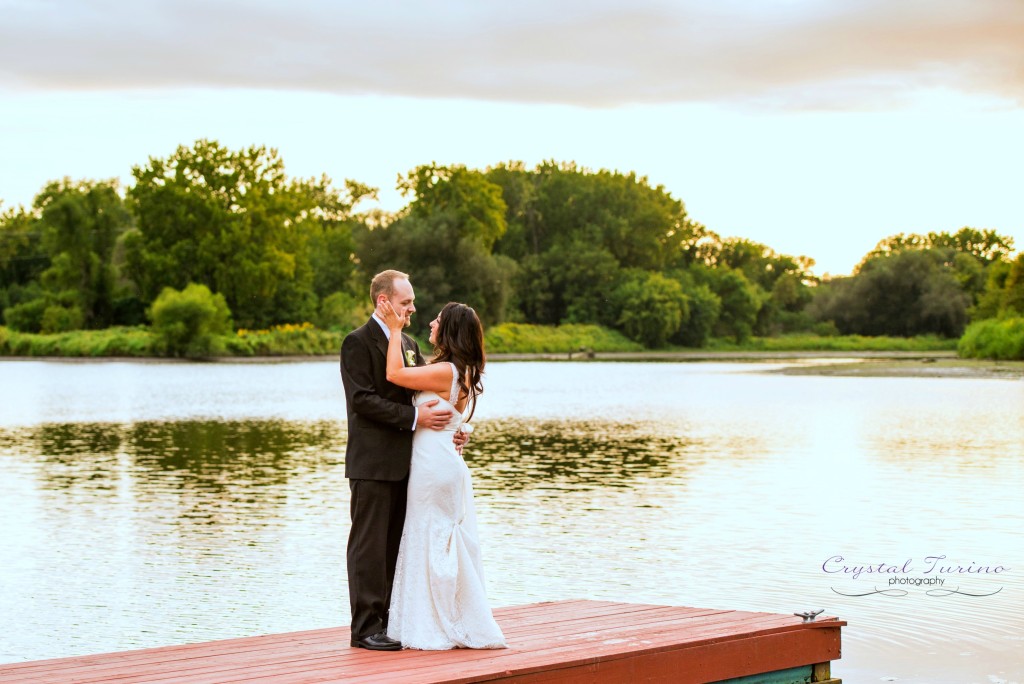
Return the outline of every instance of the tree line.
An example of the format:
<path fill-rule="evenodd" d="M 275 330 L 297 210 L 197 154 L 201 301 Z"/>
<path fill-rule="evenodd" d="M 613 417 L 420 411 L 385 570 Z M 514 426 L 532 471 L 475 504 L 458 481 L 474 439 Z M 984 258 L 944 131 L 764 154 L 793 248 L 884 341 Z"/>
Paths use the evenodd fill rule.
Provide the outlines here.
<path fill-rule="evenodd" d="M 348 179 L 337 189 L 329 178 L 290 178 L 277 151 L 260 146 L 231 151 L 215 141 L 202 140 L 132 168 L 133 184 L 124 190 L 114 181 L 64 179 L 47 184 L 29 207 L 10 208 L 0 213 L 0 305 L 5 326 L 29 333 L 144 325 L 188 307 L 172 306 L 168 297 L 187 294 L 235 328 L 254 329 L 307 321 L 326 329 L 348 329 L 370 313 L 366 284 L 377 271 L 392 267 L 412 274 L 420 311 L 414 332 L 422 333 L 433 312 L 452 299 L 475 305 L 486 326 L 509 321 L 538 324 L 591 323 L 615 329 L 648 347 L 704 345 L 711 337 L 745 338 L 790 333 L 960 336 L 970 320 L 1024 315 L 1024 256 L 1013 257 L 1012 240 L 993 231 L 964 227 L 954 233 L 902 234 L 886 238 L 865 257 L 852 276 L 823 281 L 811 273 L 812 259 L 777 253 L 768 246 L 741 238 L 724 238 L 689 217 L 682 201 L 637 174 L 588 170 L 571 163 L 545 162 L 531 169 L 520 163 L 505 163 L 481 170 L 458 165 L 423 164 L 398 179 L 408 204 L 398 212 L 358 211 L 359 202 L 376 197 L 376 189 Z"/>

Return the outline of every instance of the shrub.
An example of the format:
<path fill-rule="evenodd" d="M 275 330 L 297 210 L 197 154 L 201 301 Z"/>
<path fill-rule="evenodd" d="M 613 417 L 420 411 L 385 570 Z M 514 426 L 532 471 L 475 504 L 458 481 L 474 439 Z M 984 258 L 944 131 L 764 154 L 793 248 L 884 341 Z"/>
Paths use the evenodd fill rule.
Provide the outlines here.
<path fill-rule="evenodd" d="M 680 284 L 657 273 L 651 273 L 643 277 L 627 280 L 614 292 L 614 298 L 621 312 L 617 324 L 629 338 L 639 342 L 650 348 L 663 347 L 671 336 L 677 333 L 690 316 L 689 301 Z"/>
<path fill-rule="evenodd" d="M 143 357 L 155 355 L 155 337 L 149 329 L 142 327 L 117 327 L 100 330 L 78 330 L 69 332 L 49 334 L 21 333 L 0 327 L 0 354 L 21 356 L 99 357 L 120 356 Z"/>
<path fill-rule="evenodd" d="M 39 332 L 42 327 L 42 319 L 47 306 L 47 300 L 40 298 L 18 304 L 4 310 L 4 319 L 8 327 L 19 332 Z"/>
<path fill-rule="evenodd" d="M 945 256 L 941 250 L 907 250 L 869 257 L 854 276 L 835 279 L 824 284 L 817 292 L 807 311 L 817 320 L 832 320 L 842 334 L 907 336 L 934 334 L 955 338 L 961 335 L 967 320 L 967 311 L 972 299 L 958 282 L 955 271 L 945 263 Z"/>
<path fill-rule="evenodd" d="M 818 336 L 829 337 L 835 337 L 840 335 L 839 331 L 835 323 L 831 320 L 816 322 L 812 327 L 810 332 Z"/>
<path fill-rule="evenodd" d="M 372 313 L 372 307 L 367 298 L 363 297 L 358 299 L 345 292 L 336 292 L 326 297 L 321 303 L 317 323 L 318 327 L 324 330 L 341 331 L 350 331 L 365 323 Z"/>
<path fill-rule="evenodd" d="M 133 357 L 154 356 L 155 347 L 158 340 L 151 330 L 144 326 L 128 327 L 119 326 L 97 331 L 80 331 L 68 337 L 83 339 L 83 355 L 97 357 L 124 356 Z"/>
<path fill-rule="evenodd" d="M 987 358 L 999 360 L 1024 360 L 1024 317 L 1008 317 L 1000 319 L 986 319 L 970 324 L 958 344 L 957 351 L 960 356 L 971 358 Z"/>
<path fill-rule="evenodd" d="M 764 351 L 768 352 L 813 351 L 855 352 L 872 351 L 896 351 L 919 352 L 947 351 L 955 349 L 955 340 L 934 335 L 926 335 L 908 338 L 883 336 L 869 337 L 856 335 L 834 336 L 808 334 L 794 334 L 775 337 L 751 337 L 740 345 L 730 338 L 716 338 L 711 340 L 710 348 L 717 351 Z"/>
<path fill-rule="evenodd" d="M 754 326 L 763 303 L 764 292 L 755 284 L 750 282 L 741 270 L 724 267 L 710 269 L 702 269 L 702 277 L 720 301 L 719 315 L 713 326 L 713 334 L 720 337 L 731 337 L 738 343 L 742 343 L 752 335 Z"/>
<path fill-rule="evenodd" d="M 708 286 L 702 284 L 683 289 L 689 298 L 689 319 L 682 324 L 676 333 L 670 338 L 670 342 L 688 347 L 703 347 L 708 343 L 715 323 L 719 318 L 722 304 L 721 300 Z"/>
<path fill-rule="evenodd" d="M 557 327 L 515 323 L 505 323 L 487 328 L 485 333 L 487 353 L 568 353 L 586 349 L 597 352 L 641 351 L 643 346 L 629 340 L 620 333 L 597 325 L 581 324 L 565 324 Z"/>
<path fill-rule="evenodd" d="M 278 325 L 266 330 L 253 330 L 239 329 L 235 335 L 225 337 L 224 342 L 229 353 L 240 356 L 321 355 L 338 353 L 341 347 L 342 333 L 317 329 L 309 322 L 298 324 L 288 324 Z"/>
<path fill-rule="evenodd" d="M 231 315 L 223 295 L 214 294 L 204 285 L 192 283 L 180 292 L 171 288 L 165 288 L 149 308 L 149 315 L 156 333 L 165 352 L 171 355 L 193 358 L 215 355 L 223 350 L 224 343 L 220 336 L 231 330 Z"/>
<path fill-rule="evenodd" d="M 81 309 L 76 306 L 63 306 L 54 304 L 46 307 L 41 317 L 41 333 L 60 333 L 80 329 L 85 321 Z"/>

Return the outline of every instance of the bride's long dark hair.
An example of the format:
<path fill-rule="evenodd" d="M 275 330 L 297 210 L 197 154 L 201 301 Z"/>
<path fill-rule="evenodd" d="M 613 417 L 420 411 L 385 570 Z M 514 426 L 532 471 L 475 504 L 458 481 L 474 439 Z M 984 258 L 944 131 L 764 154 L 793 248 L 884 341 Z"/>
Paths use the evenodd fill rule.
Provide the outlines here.
<path fill-rule="evenodd" d="M 434 362 L 451 362 L 455 364 L 460 390 L 468 395 L 471 406 L 466 422 L 471 419 L 475 408 L 477 396 L 483 393 L 482 374 L 486 360 L 482 322 L 473 308 L 457 302 L 450 302 L 441 310 L 435 340 L 435 353 Z"/>

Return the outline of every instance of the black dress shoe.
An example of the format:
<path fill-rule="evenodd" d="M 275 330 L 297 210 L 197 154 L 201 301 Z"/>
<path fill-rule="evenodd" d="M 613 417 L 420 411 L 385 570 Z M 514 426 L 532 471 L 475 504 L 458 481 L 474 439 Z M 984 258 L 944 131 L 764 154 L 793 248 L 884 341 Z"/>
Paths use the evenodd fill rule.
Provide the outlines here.
<path fill-rule="evenodd" d="M 382 651 L 397 651 L 402 649 L 402 643 L 387 636 L 386 632 L 382 631 L 378 633 L 358 639 L 351 640 L 350 646 L 371 650 Z"/>

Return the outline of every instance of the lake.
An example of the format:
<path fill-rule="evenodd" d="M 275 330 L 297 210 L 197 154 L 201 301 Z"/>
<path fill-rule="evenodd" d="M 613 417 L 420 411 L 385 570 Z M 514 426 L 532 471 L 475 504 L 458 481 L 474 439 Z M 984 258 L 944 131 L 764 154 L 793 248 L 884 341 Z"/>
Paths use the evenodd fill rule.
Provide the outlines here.
<path fill-rule="evenodd" d="M 850 682 L 890 681 L 949 684 L 1019 682 L 1024 675 L 1024 382 L 1007 380 L 819 377 L 775 374 L 781 363 L 606 363 L 506 362 L 489 364 L 467 460 L 473 472 L 489 593 L 493 606 L 581 598 L 787 613 L 819 609 L 848 621 L 834 675 Z M 344 400 L 336 362 L 256 363 L 18 361 L 0 362 L 0 663 L 342 625 L 349 621 L 343 556 L 348 527 L 348 487 L 344 475 Z"/>

